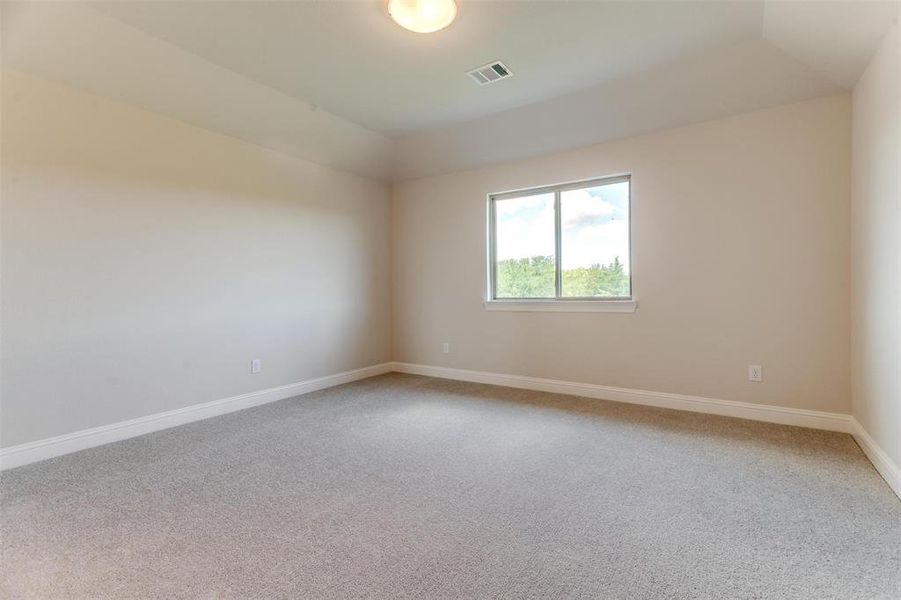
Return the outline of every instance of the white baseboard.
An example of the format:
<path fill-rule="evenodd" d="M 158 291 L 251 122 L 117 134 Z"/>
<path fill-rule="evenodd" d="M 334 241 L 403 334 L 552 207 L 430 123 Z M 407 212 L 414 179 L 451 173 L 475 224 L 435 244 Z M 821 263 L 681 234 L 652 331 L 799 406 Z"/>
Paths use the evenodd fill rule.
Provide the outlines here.
<path fill-rule="evenodd" d="M 856 441 L 870 461 L 896 495 L 901 499 L 901 469 L 875 441 L 857 420 L 852 417 L 852 420 L 854 429 L 853 434 Z"/>
<path fill-rule="evenodd" d="M 896 495 L 901 499 L 901 470 L 873 439 L 852 415 L 756 404 L 670 393 L 605 386 L 523 376 L 396 362 L 391 369 L 397 372 L 479 383 L 571 395 L 732 417 L 846 433 L 853 435 L 865 454 Z"/>
<path fill-rule="evenodd" d="M 805 427 L 852 434 L 867 457 L 897 495 L 901 498 L 901 470 L 857 421 L 851 415 L 756 404 L 686 395 L 530 377 L 398 362 L 389 362 L 286 385 L 84 430 L 6 448 L 0 448 L 0 471 L 208 418 L 391 372 L 397 372 L 593 398 Z"/>
<path fill-rule="evenodd" d="M 593 398 L 732 417 L 848 433 L 853 433 L 852 416 L 847 414 L 798 409 L 662 392 L 642 390 L 514 375 L 395 362 L 392 369 L 398 372 L 495 385 Z"/>
<path fill-rule="evenodd" d="M 391 362 L 372 366 L 249 393 L 128 420 L 10 447 L 0 449 L 0 471 L 93 447 L 216 416 L 272 402 L 390 372 L 394 369 Z"/>

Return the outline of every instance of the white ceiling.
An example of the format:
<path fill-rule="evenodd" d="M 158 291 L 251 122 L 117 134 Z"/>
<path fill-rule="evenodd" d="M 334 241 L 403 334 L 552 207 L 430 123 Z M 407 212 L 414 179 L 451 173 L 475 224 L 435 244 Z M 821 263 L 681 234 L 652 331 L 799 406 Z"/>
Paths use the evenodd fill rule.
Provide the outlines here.
<path fill-rule="evenodd" d="M 378 133 L 266 86 L 74 2 L 54 3 L 45 2 L 7 3 L 2 4 L 2 55 L 4 68 L 10 67 L 49 79 L 60 81 L 95 94 L 108 97 L 310 161 L 385 180 L 392 176 L 394 165 L 394 141 Z"/>
<path fill-rule="evenodd" d="M 98 9 L 137 28 L 294 97 L 298 97 L 383 134 L 394 135 L 455 123 L 560 95 L 617 78 L 721 43 L 760 35 L 763 5 L 744 2 L 498 2 L 460 0 L 459 18 L 446 30 L 426 35 L 405 31 L 388 19 L 382 1 L 353 2 L 123 2 L 94 4 Z M 513 78 L 485 88 L 476 85 L 464 72 L 499 58 L 516 73 Z"/>
<path fill-rule="evenodd" d="M 890 23 L 896 23 L 901 10 L 901 1 L 846 1 L 826 2 L 770 1 L 765 4 L 763 27 L 763 37 L 848 90 L 853 87 L 867 65 Z"/>
<path fill-rule="evenodd" d="M 841 88 L 807 66 L 765 41 L 754 39 L 724 46 L 585 90 L 441 129 L 429 130 L 403 137 L 397 143 L 396 178 L 407 179 L 460 170 L 585 146 L 601 142 L 842 92 Z"/>
<path fill-rule="evenodd" d="M 405 31 L 388 19 L 383 0 L 337 1 L 126 1 L 98 3 L 3 3 L 3 63 L 8 66 L 50 78 L 309 160 L 384 179 L 414 177 L 532 155 L 829 94 L 851 88 L 897 11 L 898 2 L 812 2 L 558 1 L 521 2 L 458 0 L 461 16 L 448 29 L 426 36 Z M 481 88 L 465 76 L 466 70 L 498 58 L 515 72 L 515 77 Z"/>

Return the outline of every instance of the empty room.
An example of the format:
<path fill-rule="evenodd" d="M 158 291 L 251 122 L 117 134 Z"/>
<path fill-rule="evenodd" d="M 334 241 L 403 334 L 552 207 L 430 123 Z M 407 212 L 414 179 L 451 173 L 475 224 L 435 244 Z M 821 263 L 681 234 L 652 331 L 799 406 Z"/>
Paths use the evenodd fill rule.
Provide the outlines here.
<path fill-rule="evenodd" d="M 901 1 L 232 0 L 0 1 L 0 599 L 416 598 L 901 600 Z"/>

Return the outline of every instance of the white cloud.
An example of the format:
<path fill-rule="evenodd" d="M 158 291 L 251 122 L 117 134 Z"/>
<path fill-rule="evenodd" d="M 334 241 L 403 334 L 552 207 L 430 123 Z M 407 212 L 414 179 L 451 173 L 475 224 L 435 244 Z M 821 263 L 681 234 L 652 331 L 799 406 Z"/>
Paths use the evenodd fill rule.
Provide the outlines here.
<path fill-rule="evenodd" d="M 629 226 L 627 220 L 619 219 L 601 223 L 571 228 L 564 228 L 562 244 L 562 262 L 564 268 L 587 267 L 597 264 L 608 264 L 612 262 L 618 257 L 628 271 L 630 266 L 629 255 Z"/>
<path fill-rule="evenodd" d="M 537 256 L 552 256 L 555 251 L 554 226 L 554 194 L 544 194 L 529 197 L 497 201 L 496 206 L 496 214 L 498 226 L 497 237 L 497 260 L 519 259 Z"/>
<path fill-rule="evenodd" d="M 563 231 L 562 250 L 563 268 L 587 267 L 597 264 L 609 264 L 618 258 L 629 271 L 628 183 L 622 183 L 589 189 L 563 191 L 561 223 Z M 554 200 L 553 193 L 499 201 L 496 205 L 498 230 L 497 245 L 497 259 L 504 260 L 553 255 L 555 251 L 554 228 Z"/>
<path fill-rule="evenodd" d="M 585 189 L 566 191 L 563 196 L 563 203 L 562 226 L 569 227 L 597 222 L 614 214 L 616 207 L 602 198 L 592 195 Z"/>

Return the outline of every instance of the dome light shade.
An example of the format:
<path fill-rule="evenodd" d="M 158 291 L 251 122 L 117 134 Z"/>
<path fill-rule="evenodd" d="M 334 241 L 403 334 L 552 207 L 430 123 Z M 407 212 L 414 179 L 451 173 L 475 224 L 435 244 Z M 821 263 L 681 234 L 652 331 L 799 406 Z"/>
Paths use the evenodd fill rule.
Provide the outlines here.
<path fill-rule="evenodd" d="M 456 0 L 388 0 L 388 11 L 392 19 L 406 29 L 419 33 L 429 33 L 445 28 L 455 19 L 457 12 Z"/>

